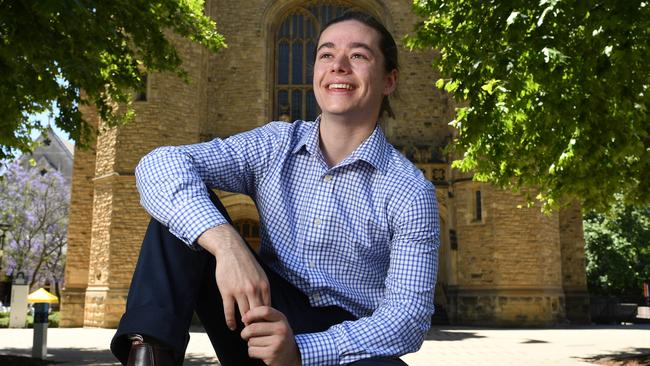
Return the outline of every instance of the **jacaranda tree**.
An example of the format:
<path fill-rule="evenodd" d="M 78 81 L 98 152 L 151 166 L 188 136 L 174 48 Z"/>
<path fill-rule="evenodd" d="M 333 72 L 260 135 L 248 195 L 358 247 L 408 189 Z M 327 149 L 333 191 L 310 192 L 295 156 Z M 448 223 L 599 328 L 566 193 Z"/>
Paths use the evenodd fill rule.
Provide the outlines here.
<path fill-rule="evenodd" d="M 3 269 L 9 274 L 15 275 L 22 271 L 30 280 L 30 287 L 52 281 L 58 286 L 63 281 L 63 268 L 65 261 L 65 250 L 67 242 L 67 230 L 70 194 L 70 187 L 59 171 L 47 170 L 37 166 L 23 166 L 15 162 L 8 165 L 4 173 L 0 178 L 0 220 L 10 226 L 7 232 L 7 242 L 5 248 Z"/>

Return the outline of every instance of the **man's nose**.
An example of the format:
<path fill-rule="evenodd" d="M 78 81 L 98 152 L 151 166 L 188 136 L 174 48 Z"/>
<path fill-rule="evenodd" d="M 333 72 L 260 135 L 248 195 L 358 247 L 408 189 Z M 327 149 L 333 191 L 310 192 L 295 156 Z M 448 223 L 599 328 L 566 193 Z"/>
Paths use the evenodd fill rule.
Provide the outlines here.
<path fill-rule="evenodd" d="M 345 55 L 336 55 L 331 65 L 331 69 L 329 70 L 333 73 L 348 73 L 350 70 L 350 63 L 348 57 Z"/>

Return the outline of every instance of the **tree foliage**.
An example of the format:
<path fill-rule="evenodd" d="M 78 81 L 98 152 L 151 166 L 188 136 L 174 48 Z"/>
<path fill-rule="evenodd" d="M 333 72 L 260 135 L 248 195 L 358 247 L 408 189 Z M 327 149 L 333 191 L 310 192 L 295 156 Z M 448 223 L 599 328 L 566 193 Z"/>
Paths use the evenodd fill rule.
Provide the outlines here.
<path fill-rule="evenodd" d="M 636 208 L 618 201 L 612 207 L 605 215 L 592 212 L 585 215 L 584 224 L 587 266 L 587 277 L 589 289 L 593 293 L 604 295 L 612 295 L 639 299 L 642 295 L 642 283 L 650 280 L 650 207 Z"/>
<path fill-rule="evenodd" d="M 432 64 L 442 77 L 437 84 L 463 102 L 451 124 L 458 130 L 458 137 L 451 148 L 460 159 L 453 165 L 467 171 L 474 170 L 476 179 L 491 182 L 499 186 L 513 188 L 528 186 L 539 188 L 538 198 L 549 208 L 568 198 L 577 199 L 586 207 L 604 210 L 617 194 L 622 194 L 628 202 L 650 202 L 650 125 L 648 115 L 650 104 L 650 5 L 646 0 L 542 0 L 533 2 L 525 0 L 502 1 L 488 0 L 414 0 L 414 11 L 425 18 L 407 42 L 412 48 L 433 48 L 440 52 Z"/>
<path fill-rule="evenodd" d="M 83 121 L 79 106 L 87 103 L 96 106 L 101 118 L 111 126 L 133 117 L 133 111 L 128 105 L 133 91 L 141 89 L 144 73 L 148 71 L 173 71 L 184 77 L 180 56 L 169 38 L 170 33 L 199 43 L 214 51 L 225 46 L 223 37 L 216 31 L 214 21 L 204 15 L 203 0 L 13 0 L 0 0 L 0 158 L 9 155 L 12 148 L 29 151 L 31 130 L 41 128 L 38 121 L 30 121 L 29 115 L 44 112 L 54 106 L 60 111 L 54 120 L 55 124 L 68 133 L 81 146 L 87 144 L 93 136 L 91 127 Z M 119 113 L 115 107 L 119 102 L 128 106 Z"/>
<path fill-rule="evenodd" d="M 65 261 L 65 251 L 67 243 L 67 229 L 70 195 L 70 187 L 59 171 L 47 171 L 37 166 L 22 167 L 18 162 L 9 165 L 0 181 L 0 220 L 11 226 L 7 231 L 7 244 L 5 248 L 3 268 L 7 274 L 22 272 L 30 279 L 30 287 L 50 281 L 59 284 L 63 279 L 63 268 Z"/>

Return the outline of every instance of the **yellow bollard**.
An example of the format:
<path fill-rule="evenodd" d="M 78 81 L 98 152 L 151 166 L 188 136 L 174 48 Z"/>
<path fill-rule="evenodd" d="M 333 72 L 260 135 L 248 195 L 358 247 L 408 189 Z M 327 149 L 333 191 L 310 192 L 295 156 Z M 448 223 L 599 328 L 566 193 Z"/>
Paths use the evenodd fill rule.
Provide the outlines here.
<path fill-rule="evenodd" d="M 47 354 L 47 332 L 48 326 L 49 304 L 58 302 L 58 298 L 44 289 L 40 288 L 28 296 L 28 301 L 34 304 L 34 321 L 33 326 L 34 330 L 33 337 L 33 341 L 32 358 L 45 359 Z"/>

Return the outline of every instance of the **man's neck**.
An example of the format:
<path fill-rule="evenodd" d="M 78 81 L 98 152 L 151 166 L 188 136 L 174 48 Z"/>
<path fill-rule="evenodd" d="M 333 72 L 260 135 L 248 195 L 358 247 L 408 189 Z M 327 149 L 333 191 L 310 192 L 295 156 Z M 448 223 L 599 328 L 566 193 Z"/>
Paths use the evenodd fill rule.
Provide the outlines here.
<path fill-rule="evenodd" d="M 322 116 L 320 122 L 319 141 L 321 153 L 329 167 L 334 167 L 347 157 L 365 140 L 372 134 L 375 128 L 376 122 L 365 121 L 361 123 L 340 118 L 335 118 Z"/>

